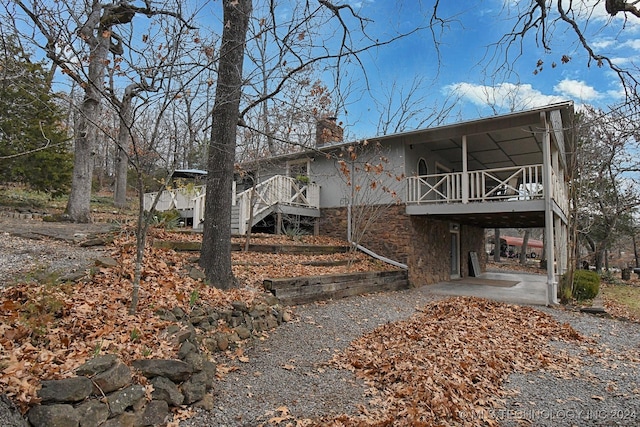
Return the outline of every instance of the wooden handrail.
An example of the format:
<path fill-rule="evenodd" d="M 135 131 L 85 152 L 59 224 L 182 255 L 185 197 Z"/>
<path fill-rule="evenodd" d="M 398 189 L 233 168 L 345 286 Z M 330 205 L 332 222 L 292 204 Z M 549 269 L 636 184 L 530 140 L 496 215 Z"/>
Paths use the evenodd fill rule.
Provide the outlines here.
<path fill-rule="evenodd" d="M 543 197 L 542 176 L 542 164 L 471 171 L 466 172 L 468 185 L 462 186 L 464 172 L 456 172 L 407 177 L 407 204 L 436 203 L 459 203 L 465 201 L 473 202 L 480 201 L 503 200 L 522 200 L 539 199 Z"/>

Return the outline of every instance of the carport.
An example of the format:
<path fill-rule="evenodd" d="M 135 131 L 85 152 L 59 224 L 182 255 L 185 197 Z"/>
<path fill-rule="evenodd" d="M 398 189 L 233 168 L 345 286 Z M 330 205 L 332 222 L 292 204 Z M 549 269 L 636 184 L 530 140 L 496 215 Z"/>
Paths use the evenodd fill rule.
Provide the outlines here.
<path fill-rule="evenodd" d="M 489 271 L 482 274 L 478 277 L 468 277 L 435 284 L 428 287 L 429 291 L 437 295 L 462 296 L 473 296 L 503 302 L 526 305 L 548 305 L 546 275 L 519 273 L 510 273 Z"/>

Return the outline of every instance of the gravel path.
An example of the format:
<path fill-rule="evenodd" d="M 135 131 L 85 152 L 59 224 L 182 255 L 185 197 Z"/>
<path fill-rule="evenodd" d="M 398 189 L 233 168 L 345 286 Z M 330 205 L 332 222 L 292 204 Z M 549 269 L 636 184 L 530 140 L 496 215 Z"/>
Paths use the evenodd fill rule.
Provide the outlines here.
<path fill-rule="evenodd" d="M 584 335 L 596 339 L 597 345 L 587 345 L 595 355 L 589 355 L 577 348 L 571 349 L 576 355 L 580 355 L 585 364 L 579 375 L 569 379 L 561 378 L 547 372 L 539 372 L 526 375 L 516 373 L 510 377 L 507 388 L 520 393 L 508 400 L 506 410 L 495 415 L 507 426 L 535 425 L 540 426 L 640 426 L 640 324 L 596 317 L 585 314 L 545 308 L 539 308 L 543 311 L 550 313 L 559 321 L 568 323 L 575 329 Z"/>
<path fill-rule="evenodd" d="M 299 418 L 311 418 L 329 414 L 356 413 L 358 405 L 366 405 L 366 387 L 349 372 L 335 370 L 324 365 L 334 352 L 344 349 L 350 341 L 382 324 L 407 318 L 415 312 L 415 308 L 441 297 L 430 294 L 428 287 L 404 291 L 371 295 L 297 307 L 296 314 L 299 320 L 279 327 L 268 339 L 246 350 L 249 363 L 231 362 L 227 366 L 239 368 L 216 385 L 215 408 L 211 412 L 201 411 L 194 418 L 181 422 L 182 427 L 209 426 L 257 426 L 276 416 L 285 417 L 289 414 Z M 515 395 L 507 400 L 505 409 L 493 413 L 502 426 L 640 426 L 640 325 L 555 309 L 539 307 L 563 323 L 567 322 L 584 335 L 596 339 L 598 344 L 567 347 L 571 353 L 585 357 L 585 365 L 578 377 L 560 378 L 554 373 L 541 371 L 528 374 L 513 374 L 505 387 Z M 583 356 L 591 346 L 594 356 Z M 475 425 L 485 425 L 480 418 Z"/>
<path fill-rule="evenodd" d="M 245 351 L 245 355 L 249 357 L 249 363 L 235 362 L 239 370 L 228 374 L 224 381 L 217 383 L 215 409 L 210 412 L 200 412 L 196 417 L 183 422 L 180 426 L 256 426 L 276 415 L 281 415 L 277 408 L 284 406 L 297 417 L 317 417 L 328 414 L 355 413 L 357 406 L 366 403 L 364 395 L 366 387 L 349 372 L 324 366 L 336 351 L 344 349 L 351 341 L 383 324 L 407 318 L 415 312 L 415 308 L 435 299 L 424 287 L 418 289 L 354 297 L 325 303 L 300 306 L 295 310 L 297 320 L 281 326 L 266 340 Z"/>
<path fill-rule="evenodd" d="M 9 282 L 13 279 L 40 271 L 49 273 L 54 272 L 64 275 L 85 267 L 98 257 L 104 255 L 105 251 L 103 247 L 80 247 L 78 243 L 99 234 L 108 232 L 113 226 L 105 223 L 95 224 L 48 223 L 36 219 L 22 220 L 0 216 L 0 287 Z"/>

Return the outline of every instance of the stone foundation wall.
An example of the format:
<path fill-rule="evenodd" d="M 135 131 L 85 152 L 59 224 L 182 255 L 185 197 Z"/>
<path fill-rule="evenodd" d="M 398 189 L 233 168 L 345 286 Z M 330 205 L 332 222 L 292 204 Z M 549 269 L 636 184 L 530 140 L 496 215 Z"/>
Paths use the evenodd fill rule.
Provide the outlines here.
<path fill-rule="evenodd" d="M 360 244 L 378 254 L 402 263 L 407 263 L 409 252 L 409 248 L 407 244 L 411 239 L 412 232 L 410 218 L 406 213 L 403 205 L 387 207 L 377 220 L 369 227 L 367 232 Z M 343 239 L 347 238 L 347 207 L 343 208 L 334 208 L 322 209 L 319 225 L 319 234 Z"/>
<path fill-rule="evenodd" d="M 361 244 L 379 254 L 409 266 L 409 280 L 412 286 L 420 286 L 450 280 L 450 222 L 437 220 L 427 216 L 408 216 L 403 205 L 389 207 L 371 227 Z M 476 227 L 463 225 L 460 228 L 460 242 L 461 274 L 463 278 L 469 276 L 469 252 L 473 251 L 477 252 L 481 270 L 486 269 L 486 256 L 484 250 L 484 229 Z M 319 224 L 319 234 L 345 239 L 347 232 L 347 208 L 342 208 L 323 209 Z"/>
<path fill-rule="evenodd" d="M 461 248 L 461 272 L 463 277 L 468 277 L 470 272 L 469 261 L 469 252 L 476 252 L 478 257 L 481 271 L 486 271 L 487 255 L 485 249 L 485 236 L 484 229 L 465 225 L 461 226 L 460 240 Z"/>
<path fill-rule="evenodd" d="M 411 251 L 408 262 L 409 268 L 409 279 L 412 286 L 420 286 L 437 283 L 446 280 L 450 279 L 450 247 L 449 222 L 435 220 L 422 216 L 414 216 L 410 218 L 413 231 L 413 235 L 410 243 Z"/>

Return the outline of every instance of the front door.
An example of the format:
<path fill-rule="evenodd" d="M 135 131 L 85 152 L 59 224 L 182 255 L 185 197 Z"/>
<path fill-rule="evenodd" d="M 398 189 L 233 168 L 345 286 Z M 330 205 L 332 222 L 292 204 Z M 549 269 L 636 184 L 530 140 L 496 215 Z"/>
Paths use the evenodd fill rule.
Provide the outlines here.
<path fill-rule="evenodd" d="M 459 224 L 450 224 L 450 275 L 451 279 L 456 279 L 460 278 L 460 241 Z"/>

